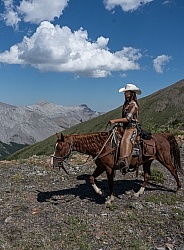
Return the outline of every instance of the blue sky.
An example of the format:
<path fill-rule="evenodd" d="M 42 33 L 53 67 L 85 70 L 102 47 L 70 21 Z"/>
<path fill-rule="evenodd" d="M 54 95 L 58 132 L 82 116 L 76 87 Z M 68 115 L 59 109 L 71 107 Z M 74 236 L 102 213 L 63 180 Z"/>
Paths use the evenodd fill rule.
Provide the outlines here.
<path fill-rule="evenodd" d="M 75 106 L 86 103 L 92 110 L 107 112 L 118 107 L 124 102 L 124 95 L 117 91 L 127 83 L 133 83 L 142 89 L 142 94 L 139 98 L 151 94 L 184 78 L 184 66 L 183 62 L 184 54 L 184 24 L 183 20 L 184 12 L 184 0 L 178 0 L 59 0 L 2 0 L 0 6 L 0 102 L 20 106 L 31 105 L 43 100 L 66 106 Z"/>

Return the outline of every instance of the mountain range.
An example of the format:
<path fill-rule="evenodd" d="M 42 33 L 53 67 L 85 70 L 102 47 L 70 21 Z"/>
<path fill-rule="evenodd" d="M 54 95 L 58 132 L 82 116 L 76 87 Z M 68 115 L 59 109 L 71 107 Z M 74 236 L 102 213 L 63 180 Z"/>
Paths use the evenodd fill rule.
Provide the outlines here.
<path fill-rule="evenodd" d="M 47 102 L 48 101 L 42 101 L 38 103 L 30 106 L 21 107 L 7 104 L 0 102 L 0 125 L 1 129 L 0 138 L 0 151 L 4 150 L 4 154 L 9 153 L 14 151 L 12 148 L 19 149 L 27 145 L 30 145 L 43 140 L 47 138 L 55 133 L 71 127 L 77 124 L 88 120 L 98 116 L 102 114 L 102 112 L 92 111 L 87 105 L 83 104 L 78 106 L 72 107 L 68 107 Z M 2 151 L 0 154 L 2 155 Z"/>

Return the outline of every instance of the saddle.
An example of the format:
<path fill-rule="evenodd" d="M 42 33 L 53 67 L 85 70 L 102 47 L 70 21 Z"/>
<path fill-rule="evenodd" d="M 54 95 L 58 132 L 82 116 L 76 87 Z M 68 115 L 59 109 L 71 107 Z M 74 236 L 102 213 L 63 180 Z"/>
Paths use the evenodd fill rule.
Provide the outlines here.
<path fill-rule="evenodd" d="M 142 154 L 145 156 L 154 156 L 156 153 L 156 145 L 154 140 L 152 139 L 148 140 L 142 140 Z"/>
<path fill-rule="evenodd" d="M 138 123 L 137 126 L 137 130 L 139 135 L 141 139 L 146 140 L 151 140 L 152 138 L 152 134 L 148 131 L 147 130 L 142 128 L 140 123 Z"/>
<path fill-rule="evenodd" d="M 141 142 L 142 150 L 142 155 L 145 156 L 154 156 L 156 153 L 156 146 L 155 142 L 152 137 L 152 134 L 148 131 L 142 128 L 140 124 L 137 124 L 137 127 L 138 133 L 140 137 L 142 144 Z"/>
<path fill-rule="evenodd" d="M 154 140 L 153 139 L 147 140 L 143 140 L 143 138 L 140 142 L 136 142 L 133 149 L 132 154 L 133 157 L 139 156 L 138 157 L 142 156 L 140 154 L 142 153 L 143 156 L 154 156 L 156 153 L 156 145 Z"/>
<path fill-rule="evenodd" d="M 154 156 L 156 153 L 156 144 L 152 137 L 151 133 L 146 130 L 144 130 L 141 128 L 140 141 L 137 141 L 134 145 L 133 151 L 132 154 L 133 157 L 141 157 L 140 153 L 141 154 L 144 156 Z M 116 130 L 113 137 L 111 141 L 111 148 L 113 148 L 114 154 L 116 160 L 115 161 L 118 159 L 119 153 L 120 147 L 119 149 L 121 138 L 122 140 L 122 134 L 120 133 Z M 140 127 L 139 128 L 140 130 Z"/>

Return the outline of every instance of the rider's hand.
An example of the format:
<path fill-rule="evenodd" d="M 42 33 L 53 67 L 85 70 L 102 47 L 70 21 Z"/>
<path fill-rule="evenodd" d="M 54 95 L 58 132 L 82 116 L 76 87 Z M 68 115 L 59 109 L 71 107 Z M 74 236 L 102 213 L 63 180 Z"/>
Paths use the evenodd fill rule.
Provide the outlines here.
<path fill-rule="evenodd" d="M 111 125 L 115 123 L 115 121 L 113 120 L 109 120 L 109 124 Z"/>

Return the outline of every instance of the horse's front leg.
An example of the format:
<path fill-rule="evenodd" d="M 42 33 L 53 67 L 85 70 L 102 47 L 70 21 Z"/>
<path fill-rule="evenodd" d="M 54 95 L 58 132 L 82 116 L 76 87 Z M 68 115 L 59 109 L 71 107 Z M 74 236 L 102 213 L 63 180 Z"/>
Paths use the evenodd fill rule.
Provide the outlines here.
<path fill-rule="evenodd" d="M 103 193 L 101 189 L 99 188 L 98 187 L 95 183 L 95 178 L 96 178 L 102 174 L 105 170 L 102 168 L 98 166 L 97 166 L 95 170 L 91 176 L 90 177 L 90 183 L 97 194 L 102 195 L 103 195 Z"/>
<path fill-rule="evenodd" d="M 107 198 L 105 203 L 109 205 L 113 202 L 115 198 L 114 191 L 114 170 L 110 168 L 111 169 L 107 169 L 106 171 L 108 180 L 109 188 L 109 196 Z"/>
<path fill-rule="evenodd" d="M 151 177 L 151 173 L 150 168 L 152 161 L 152 160 L 149 161 L 143 164 L 144 177 L 144 181 L 140 189 L 137 193 L 134 193 L 135 198 L 136 197 L 138 197 L 143 194 L 144 194 L 145 187 L 146 187 Z"/>

